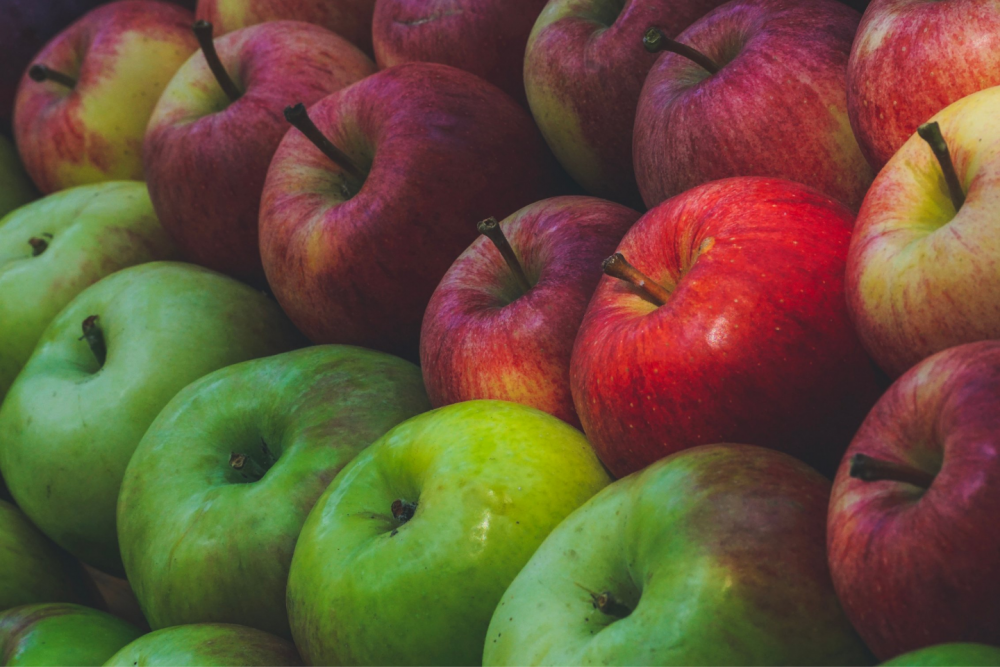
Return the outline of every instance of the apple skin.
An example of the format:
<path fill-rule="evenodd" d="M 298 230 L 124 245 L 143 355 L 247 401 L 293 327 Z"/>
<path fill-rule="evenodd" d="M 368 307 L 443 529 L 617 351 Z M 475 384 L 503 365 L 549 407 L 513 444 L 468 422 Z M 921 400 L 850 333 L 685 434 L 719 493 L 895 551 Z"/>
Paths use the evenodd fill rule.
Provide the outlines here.
<path fill-rule="evenodd" d="M 127 464 L 145 431 L 160 411 L 179 390 L 207 373 L 239 362 L 291 350 L 299 344 L 298 335 L 273 302 L 251 288 L 219 274 L 189 264 L 154 262 L 119 271 L 80 293 L 51 323 L 0 407 L 0 469 L 13 497 L 33 522 L 55 542 L 85 562 L 111 574 L 123 575 L 114 517 L 119 489 Z M 81 323 L 95 313 L 105 334 L 108 361 L 100 367 L 87 343 L 80 340 Z"/>
<path fill-rule="evenodd" d="M 290 570 L 287 603 L 294 641 L 308 664 L 478 665 L 489 620 L 503 591 L 549 532 L 570 513 L 611 481 L 581 433 L 556 418 L 528 407 L 501 401 L 471 401 L 437 409 L 402 423 L 358 455 L 333 481 L 307 518 L 297 543 Z M 414 515 L 404 523 L 392 517 L 390 509 L 396 499 L 417 504 Z"/>
<path fill-rule="evenodd" d="M 110 614 L 90 608 L 68 603 L 51 603 L 22 606 L 0 613 L 0 662 L 4 665 L 58 665 L 99 666 L 123 647 L 142 635 L 141 630 Z"/>
<path fill-rule="evenodd" d="M 995 556 L 1000 550 L 1000 533 L 983 528 L 991 525 L 1000 511 L 1000 416 L 995 408 L 1000 398 L 1000 341 L 983 341 L 947 349 L 919 363 L 897 380 L 876 404 L 853 440 L 834 481 L 828 520 L 828 555 L 834 583 L 849 618 L 877 657 L 884 660 L 929 645 L 952 642 L 995 642 L 1000 633 L 1000 565 Z M 858 453 L 908 465 L 935 476 L 929 488 L 888 480 L 867 482 L 849 476 L 850 458 Z"/>
<path fill-rule="evenodd" d="M 618 204 L 590 197 L 570 196 L 547 199 L 524 207 L 499 224 L 518 257 L 533 287 L 523 295 L 504 260 L 490 240 L 481 235 L 455 262 L 436 289 L 425 313 L 420 340 L 423 377 L 433 407 L 477 399 L 507 400 L 537 408 L 580 428 L 569 387 L 570 359 L 574 341 L 587 306 L 601 275 L 601 262 L 610 255 L 640 213 Z"/>
<path fill-rule="evenodd" d="M 931 646 L 901 655 L 880 664 L 886 667 L 890 666 L 909 667 L 969 667 L 1000 666 L 1000 647 L 983 644 L 967 643 L 950 643 Z"/>
<path fill-rule="evenodd" d="M 347 346 L 319 346 L 234 365 L 208 375 L 180 392 L 150 426 L 127 467 L 118 502 L 118 531 L 125 568 L 152 628 L 203 622 L 239 623 L 291 639 L 285 603 L 288 570 L 297 538 L 308 513 L 334 477 L 354 456 L 397 424 L 431 408 L 417 366 L 386 354 Z M 247 478 L 228 463 L 232 452 L 244 453 L 265 469 L 262 441 L 278 459 L 259 481 Z M 236 524 L 253 530 L 232 530 Z"/>
<path fill-rule="evenodd" d="M 7 138 L 0 134 L 0 219 L 11 211 L 29 202 L 38 196 L 33 185 L 28 178 L 13 146 Z"/>
<path fill-rule="evenodd" d="M 841 204 L 804 185 L 778 179 L 734 178 L 702 185 L 649 210 L 628 232 L 617 250 L 648 277 L 672 292 L 668 302 L 659 308 L 623 281 L 604 276 L 596 289 L 575 342 L 571 365 L 571 387 L 577 411 L 594 449 L 615 476 L 622 477 L 676 451 L 697 445 L 738 440 L 790 453 L 829 475 L 834 471 L 849 441 L 880 393 L 875 371 L 856 336 L 846 310 L 842 281 L 854 215 Z"/>
<path fill-rule="evenodd" d="M 843 613 L 833 589 L 825 556 L 824 527 L 830 483 L 814 470 L 785 454 L 747 445 L 715 444 L 680 452 L 607 487 L 562 522 L 543 543 L 504 594 L 491 620 L 483 657 L 483 665 L 838 665 L 871 664 L 871 656 Z M 590 593 L 609 592 L 632 611 L 620 620 L 597 609 Z"/>
<path fill-rule="evenodd" d="M 246 666 L 294 667 L 302 664 L 294 646 L 288 641 L 256 629 L 228 624 L 197 624 L 170 627 L 144 635 L 123 648 L 104 664 L 108 667 L 133 667 L 138 664 L 147 667 Z"/>
<path fill-rule="evenodd" d="M 289 128 L 281 113 L 287 105 L 300 102 L 307 105 L 376 71 L 375 65 L 352 44 L 319 26 L 296 21 L 278 21 L 236 30 L 216 40 L 216 49 L 224 66 L 243 95 L 231 103 L 213 76 L 200 50 L 178 70 L 157 103 L 146 131 L 143 153 L 146 177 L 154 207 L 161 222 L 189 261 L 257 285 L 265 285 L 258 240 L 259 199 L 273 154 Z"/>
<path fill-rule="evenodd" d="M 44 330 L 55 316 L 79 293 L 102 278 L 126 267 L 157 260 L 176 259 L 177 251 L 156 218 L 144 183 L 132 181 L 113 181 L 68 189 L 48 196 L 21 208 L 0 221 L 0 337 L 4 342 L 0 352 L 0 401 L 33 351 Z M 48 247 L 37 257 L 28 241 L 33 238 L 48 238 Z"/>
<path fill-rule="evenodd" d="M 938 163 L 927 143 L 914 134 L 879 173 L 860 210 L 848 256 L 846 286 L 848 307 L 861 340 L 872 357 L 889 376 L 896 377 L 930 354 L 964 343 L 1000 337 L 1000 316 L 995 297 L 1000 291 L 1000 277 L 994 267 L 1000 258 L 1000 232 L 996 226 L 1000 201 L 1000 88 L 995 87 L 963 98 L 935 115 L 966 196 L 966 202 L 956 214 Z"/>
<path fill-rule="evenodd" d="M 862 151 L 877 172 L 881 169 L 922 123 L 950 104 L 977 91 L 1000 85 L 1000 3 L 956 0 L 943 3 L 912 0 L 873 0 L 863 16 L 851 51 L 847 75 L 847 97 L 850 122 Z"/>
<path fill-rule="evenodd" d="M 113 180 L 143 180 L 142 138 L 156 101 L 178 68 L 199 47 L 191 29 L 193 18 L 191 13 L 175 5 L 151 0 L 122 0 L 94 9 L 50 41 L 33 60 L 79 80 L 73 90 L 51 81 L 36 83 L 25 73 L 18 88 L 14 117 L 14 137 L 26 170 L 39 190 L 44 194 L 83 184 Z"/>
<path fill-rule="evenodd" d="M 263 193 L 260 216 L 261 252 L 267 279 L 284 311 L 314 343 L 357 344 L 416 360 L 421 321 L 432 292 L 453 261 L 477 238 L 476 222 L 491 216 L 501 219 L 530 203 L 557 193 L 558 169 L 529 115 L 496 87 L 466 72 L 441 64 L 409 63 L 383 70 L 318 102 L 308 112 L 319 129 L 368 173 L 358 194 L 346 198 L 347 177 L 297 130 L 287 132 L 273 159 Z"/>

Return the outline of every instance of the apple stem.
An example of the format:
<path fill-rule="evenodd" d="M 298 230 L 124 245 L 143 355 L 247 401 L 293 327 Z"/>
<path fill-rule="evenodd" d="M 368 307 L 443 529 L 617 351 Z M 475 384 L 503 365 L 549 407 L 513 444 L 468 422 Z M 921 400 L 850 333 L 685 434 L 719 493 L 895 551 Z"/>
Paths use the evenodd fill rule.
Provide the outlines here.
<path fill-rule="evenodd" d="M 359 181 L 364 181 L 364 174 L 350 158 L 327 138 L 317 127 L 310 118 L 305 107 L 301 102 L 293 106 L 285 107 L 284 114 L 286 120 L 298 129 L 321 151 L 337 165 Z"/>
<path fill-rule="evenodd" d="M 670 292 L 650 279 L 628 262 L 621 253 L 616 253 L 602 262 L 603 272 L 607 275 L 627 282 L 639 289 L 641 295 L 658 306 L 664 305 L 670 299 Z"/>
<path fill-rule="evenodd" d="M 595 608 L 602 612 L 605 615 L 617 618 L 624 618 L 630 615 L 632 610 L 622 602 L 613 596 L 609 590 L 596 595 L 592 595 Z"/>
<path fill-rule="evenodd" d="M 43 64 L 37 63 L 31 66 L 28 71 L 29 78 L 36 82 L 51 81 L 72 89 L 77 85 L 77 79 L 56 70 L 50 68 Z"/>
<path fill-rule="evenodd" d="M 239 99 L 242 93 L 232 80 L 222 63 L 215 47 L 213 38 L 214 26 L 209 22 L 202 19 L 193 24 L 192 29 L 199 43 L 204 56 L 210 69 L 224 93 L 233 102 Z"/>
<path fill-rule="evenodd" d="M 39 237 L 33 237 L 28 240 L 29 245 L 32 247 L 32 256 L 36 257 L 42 254 L 49 247 L 49 241 L 53 238 L 52 234 L 44 233 Z"/>
<path fill-rule="evenodd" d="M 643 45 L 648 52 L 653 53 L 664 51 L 671 52 L 682 56 L 694 62 L 712 74 L 716 74 L 720 69 L 717 63 L 701 52 L 692 47 L 668 38 L 663 31 L 656 27 L 650 27 L 643 36 Z"/>
<path fill-rule="evenodd" d="M 926 489 L 930 486 L 934 479 L 934 475 L 906 464 L 877 459 L 860 453 L 851 457 L 849 467 L 850 476 L 866 482 L 888 480 L 906 483 Z"/>
<path fill-rule="evenodd" d="M 480 233 L 490 239 L 509 267 L 523 293 L 528 292 L 532 287 L 522 266 L 496 218 L 490 217 L 477 223 L 477 228 Z"/>
<path fill-rule="evenodd" d="M 90 315 L 82 322 L 82 336 L 77 340 L 86 340 L 93 354 L 100 366 L 104 366 L 106 359 L 106 344 L 104 338 L 103 333 L 98 324 L 99 315 Z"/>
<path fill-rule="evenodd" d="M 962 189 L 961 183 L 955 170 L 948 146 L 942 135 L 938 122 L 934 121 L 919 126 L 917 130 L 918 135 L 929 145 L 938 161 L 946 182 L 952 202 L 957 213 L 965 202 L 965 194 Z"/>
<path fill-rule="evenodd" d="M 417 508 L 417 503 L 413 503 L 399 499 L 395 499 L 391 505 L 391 512 L 393 517 L 401 523 L 405 523 L 414 517 L 414 515 Z"/>
<path fill-rule="evenodd" d="M 232 452 L 229 461 L 230 468 L 240 472 L 243 477 L 252 481 L 258 481 L 266 475 L 267 470 L 261 466 L 253 459 L 242 453 Z"/>

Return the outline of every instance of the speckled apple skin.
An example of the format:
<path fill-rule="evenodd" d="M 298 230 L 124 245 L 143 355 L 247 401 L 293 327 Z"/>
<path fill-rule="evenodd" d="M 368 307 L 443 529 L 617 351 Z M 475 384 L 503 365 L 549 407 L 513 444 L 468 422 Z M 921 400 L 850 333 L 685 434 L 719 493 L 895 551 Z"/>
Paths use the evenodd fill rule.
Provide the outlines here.
<path fill-rule="evenodd" d="M 231 624 L 196 624 L 176 626 L 152 632 L 141 637 L 124 647 L 105 663 L 105 667 L 175 667 L 181 665 L 225 666 L 242 667 L 297 667 L 303 663 L 291 642 L 259 630 Z"/>

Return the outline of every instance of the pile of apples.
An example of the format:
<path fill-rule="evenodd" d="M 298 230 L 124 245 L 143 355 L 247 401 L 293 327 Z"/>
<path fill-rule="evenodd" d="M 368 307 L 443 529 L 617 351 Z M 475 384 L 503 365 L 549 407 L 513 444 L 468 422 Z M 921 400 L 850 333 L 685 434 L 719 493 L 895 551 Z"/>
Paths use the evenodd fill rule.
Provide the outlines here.
<path fill-rule="evenodd" d="M 1000 665 L 1000 96 L 1000 0 L 875 0 L 855 6 L 827 0 L 3 0 L 0 42 L 0 665 L 875 665 Z"/>

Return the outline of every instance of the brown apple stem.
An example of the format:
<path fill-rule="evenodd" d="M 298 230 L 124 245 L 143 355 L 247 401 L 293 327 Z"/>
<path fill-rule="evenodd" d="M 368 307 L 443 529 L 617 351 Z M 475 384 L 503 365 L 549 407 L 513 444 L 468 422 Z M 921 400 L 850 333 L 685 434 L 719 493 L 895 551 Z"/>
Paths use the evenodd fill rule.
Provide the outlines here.
<path fill-rule="evenodd" d="M 42 254 L 49 247 L 49 241 L 53 238 L 51 234 L 45 233 L 38 237 L 33 237 L 28 240 L 29 245 L 32 247 L 32 256 L 36 257 Z"/>
<path fill-rule="evenodd" d="M 919 126 L 917 130 L 918 135 L 928 144 L 936 157 L 942 171 L 956 212 L 961 208 L 965 201 L 965 194 L 962 189 L 961 183 L 955 169 L 948 146 L 942 135 L 938 122 L 934 121 Z"/>
<path fill-rule="evenodd" d="M 31 66 L 28 71 L 29 78 L 37 82 L 51 81 L 72 89 L 77 85 L 77 79 L 56 70 L 50 68 L 43 64 L 37 63 Z"/>
<path fill-rule="evenodd" d="M 692 47 L 668 38 L 663 31 L 655 27 L 650 27 L 643 36 L 643 45 L 648 52 L 655 53 L 666 51 L 680 55 L 694 62 L 712 74 L 717 73 L 720 68 L 712 59 Z"/>
<path fill-rule="evenodd" d="M 494 217 L 490 217 L 477 223 L 477 228 L 480 233 L 490 239 L 505 261 L 513 274 L 521 290 L 524 294 L 531 289 L 531 284 L 524 270 L 513 249 L 501 228 L 499 223 Z"/>
<path fill-rule="evenodd" d="M 268 471 L 247 455 L 242 453 L 232 452 L 229 461 L 230 467 L 239 472 L 244 478 L 259 481 Z"/>
<path fill-rule="evenodd" d="M 285 108 L 284 113 L 286 120 L 298 129 L 322 152 L 336 164 L 353 177 L 359 181 L 364 181 L 364 173 L 348 156 L 335 145 L 318 129 L 309 116 L 304 105 L 300 103 Z"/>
<path fill-rule="evenodd" d="M 612 617 L 621 619 L 630 615 L 632 610 L 622 602 L 614 597 L 610 591 L 605 591 L 601 593 L 592 596 L 595 608 L 604 614 Z"/>
<path fill-rule="evenodd" d="M 664 305 L 670 299 L 670 292 L 650 279 L 628 262 L 621 253 L 616 253 L 602 262 L 602 269 L 606 275 L 628 282 L 637 288 L 645 298 L 658 306 Z"/>
<path fill-rule="evenodd" d="M 906 483 L 926 489 L 930 486 L 934 479 L 934 475 L 909 465 L 878 459 L 859 453 L 851 457 L 849 471 L 850 476 L 867 482 L 888 480 Z"/>
<path fill-rule="evenodd" d="M 213 35 L 214 29 L 211 23 L 200 19 L 191 27 L 199 43 L 204 56 L 209 67 L 221 88 L 230 100 L 234 102 L 243 94 L 233 81 L 223 65 L 214 45 Z"/>
<path fill-rule="evenodd" d="M 103 333 L 98 323 L 99 315 L 90 315 L 82 322 L 82 330 L 83 334 L 79 340 L 86 340 L 93 354 L 100 366 L 104 366 L 106 359 L 106 345 Z"/>
<path fill-rule="evenodd" d="M 397 499 L 392 502 L 390 509 L 393 517 L 401 523 L 405 523 L 414 517 L 414 515 L 417 508 L 417 503 L 412 503 L 401 499 Z"/>

